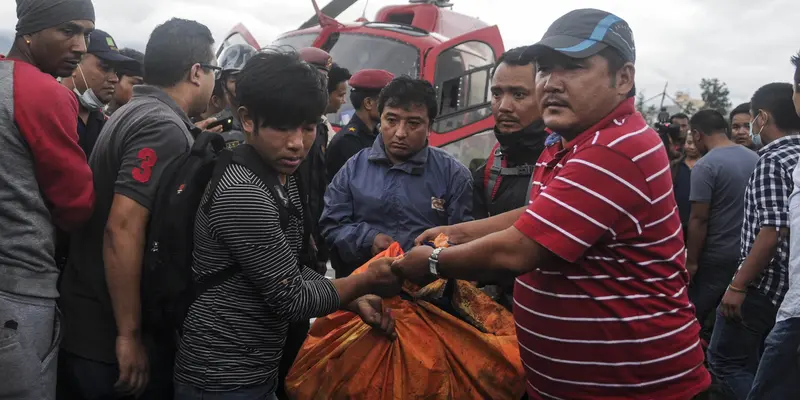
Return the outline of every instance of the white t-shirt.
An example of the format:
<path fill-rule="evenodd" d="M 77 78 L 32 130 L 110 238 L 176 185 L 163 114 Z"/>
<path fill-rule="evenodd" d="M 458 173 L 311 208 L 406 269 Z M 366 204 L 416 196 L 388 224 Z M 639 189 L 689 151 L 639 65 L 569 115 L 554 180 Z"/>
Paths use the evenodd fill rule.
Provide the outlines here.
<path fill-rule="evenodd" d="M 781 305 L 777 314 L 776 321 L 782 321 L 791 318 L 800 317 L 800 168 L 796 168 L 793 173 L 794 190 L 789 198 L 790 222 L 790 241 L 789 264 L 789 288 Z"/>

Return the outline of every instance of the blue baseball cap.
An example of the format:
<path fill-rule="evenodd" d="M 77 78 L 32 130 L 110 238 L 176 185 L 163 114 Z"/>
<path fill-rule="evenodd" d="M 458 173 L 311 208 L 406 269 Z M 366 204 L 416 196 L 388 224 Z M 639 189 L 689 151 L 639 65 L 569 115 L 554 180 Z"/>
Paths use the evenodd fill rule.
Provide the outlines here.
<path fill-rule="evenodd" d="M 635 46 L 632 32 L 627 22 L 612 13 L 595 9 L 577 9 L 564 15 L 551 24 L 547 31 L 539 42 L 531 46 L 530 49 L 536 57 L 537 50 L 547 49 L 554 50 L 569 57 L 579 59 L 587 58 L 608 47 L 612 47 L 618 51 L 626 62 L 635 62 Z"/>

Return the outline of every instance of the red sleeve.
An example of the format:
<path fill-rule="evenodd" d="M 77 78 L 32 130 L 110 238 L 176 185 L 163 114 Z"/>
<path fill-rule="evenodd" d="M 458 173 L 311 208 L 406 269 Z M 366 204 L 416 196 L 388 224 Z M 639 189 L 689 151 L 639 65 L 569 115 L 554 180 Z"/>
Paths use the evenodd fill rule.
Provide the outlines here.
<path fill-rule="evenodd" d="M 30 147 L 35 165 L 35 174 L 39 185 L 51 210 L 53 221 L 59 228 L 69 231 L 79 227 L 90 218 L 94 203 L 93 177 L 84 153 L 78 143 L 77 125 L 78 111 L 78 103 L 74 96 L 56 81 L 29 66 L 18 63 L 14 75 L 14 117 L 21 133 Z"/>
<path fill-rule="evenodd" d="M 615 236 L 634 228 L 641 232 L 641 226 L 635 216 L 642 207 L 648 204 L 648 188 L 644 177 L 633 161 L 604 146 L 593 146 L 579 152 L 566 162 L 558 174 L 531 203 L 514 226 L 523 233 L 561 258 L 569 262 L 575 262 L 606 233 Z"/>

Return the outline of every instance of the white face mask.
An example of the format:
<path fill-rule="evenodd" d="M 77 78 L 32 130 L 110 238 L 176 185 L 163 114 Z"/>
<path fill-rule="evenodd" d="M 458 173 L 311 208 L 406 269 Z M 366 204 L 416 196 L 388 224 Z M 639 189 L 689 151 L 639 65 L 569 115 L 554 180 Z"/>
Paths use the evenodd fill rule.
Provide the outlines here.
<path fill-rule="evenodd" d="M 80 73 L 85 85 L 87 88 L 82 94 L 76 88 L 72 90 L 78 97 L 80 104 L 86 109 L 90 111 L 97 111 L 102 110 L 105 105 L 100 101 L 94 93 L 92 89 L 88 87 L 88 84 L 83 73 L 80 65 L 78 65 L 78 69 Z"/>

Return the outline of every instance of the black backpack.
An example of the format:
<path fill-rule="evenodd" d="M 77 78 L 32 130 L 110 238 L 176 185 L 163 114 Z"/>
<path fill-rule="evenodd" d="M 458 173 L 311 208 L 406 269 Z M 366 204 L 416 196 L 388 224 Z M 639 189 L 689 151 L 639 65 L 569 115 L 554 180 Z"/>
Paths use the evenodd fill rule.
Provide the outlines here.
<path fill-rule="evenodd" d="M 316 250 L 308 234 L 310 221 L 309 212 L 301 213 L 292 205 L 279 182 L 277 174 L 262 162 L 260 157 L 250 145 L 241 145 L 232 150 L 225 149 L 225 141 L 220 135 L 204 131 L 197 136 L 191 151 L 172 162 L 165 170 L 157 191 L 156 203 L 149 224 L 141 279 L 142 307 L 142 323 L 145 328 L 161 330 L 180 330 L 189 307 L 195 299 L 209 289 L 224 282 L 234 276 L 241 268 L 236 264 L 198 282 L 193 279 L 192 265 L 194 244 L 194 231 L 196 214 L 206 191 L 213 194 L 227 166 L 234 163 L 245 166 L 256 174 L 268 187 L 272 195 L 284 207 L 278 207 L 283 231 L 287 230 L 290 212 L 304 221 L 304 245 L 300 260 L 301 265 L 313 265 Z M 203 205 L 207 212 L 213 203 L 213 196 Z"/>

